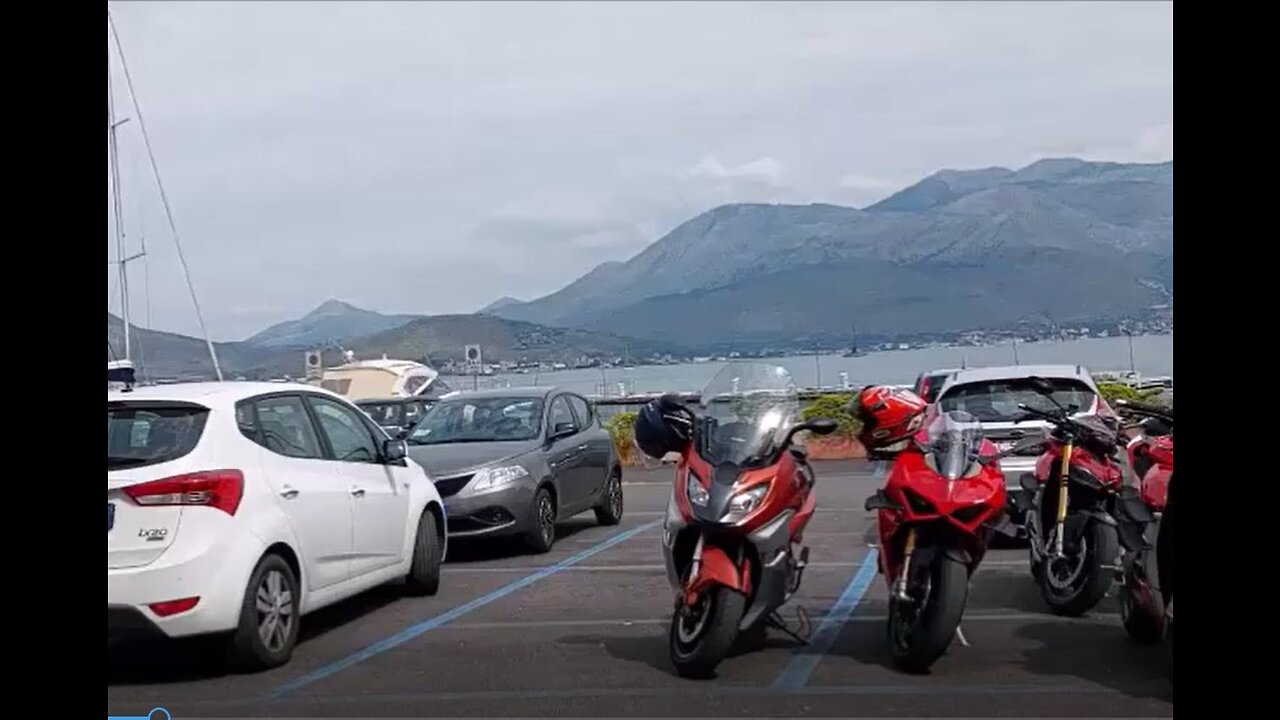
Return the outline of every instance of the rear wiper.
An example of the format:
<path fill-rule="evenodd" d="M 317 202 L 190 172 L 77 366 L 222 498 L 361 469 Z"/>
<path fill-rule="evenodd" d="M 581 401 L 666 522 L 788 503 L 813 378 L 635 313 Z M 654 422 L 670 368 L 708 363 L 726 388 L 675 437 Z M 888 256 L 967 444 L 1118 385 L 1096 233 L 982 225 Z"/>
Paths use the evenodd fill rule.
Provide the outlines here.
<path fill-rule="evenodd" d="M 115 467 L 122 467 L 138 465 L 146 463 L 147 459 L 132 457 L 116 457 L 108 456 L 107 461 L 108 468 Z"/>

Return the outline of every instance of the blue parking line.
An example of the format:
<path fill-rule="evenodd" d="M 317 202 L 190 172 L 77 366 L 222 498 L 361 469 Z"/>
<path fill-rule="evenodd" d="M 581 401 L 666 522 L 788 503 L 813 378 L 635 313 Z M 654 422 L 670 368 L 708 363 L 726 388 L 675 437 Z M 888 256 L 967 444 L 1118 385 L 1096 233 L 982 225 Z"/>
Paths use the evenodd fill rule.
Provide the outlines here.
<path fill-rule="evenodd" d="M 824 654 L 829 651 L 837 637 L 877 574 L 877 550 L 871 549 L 840 597 L 823 618 L 808 645 L 799 649 L 773 683 L 771 687 L 778 690 L 797 690 L 803 688 Z"/>
<path fill-rule="evenodd" d="M 822 658 L 829 650 L 876 576 L 878 552 L 873 547 L 864 558 L 858 569 L 836 602 L 823 617 L 809 644 L 798 649 L 788 664 L 771 684 L 773 690 L 794 691 L 803 689 Z M 878 481 L 883 477 L 886 463 L 878 463 L 872 477 Z"/>
<path fill-rule="evenodd" d="M 658 519 L 621 533 L 588 548 L 560 562 L 518 579 L 482 596 L 429 619 L 406 628 L 355 653 L 283 684 L 265 697 L 269 700 L 279 699 L 301 688 L 323 679 L 411 640 L 422 634 L 446 624 L 468 613 L 509 595 L 514 592 L 600 553 L 660 524 L 662 520 Z"/>

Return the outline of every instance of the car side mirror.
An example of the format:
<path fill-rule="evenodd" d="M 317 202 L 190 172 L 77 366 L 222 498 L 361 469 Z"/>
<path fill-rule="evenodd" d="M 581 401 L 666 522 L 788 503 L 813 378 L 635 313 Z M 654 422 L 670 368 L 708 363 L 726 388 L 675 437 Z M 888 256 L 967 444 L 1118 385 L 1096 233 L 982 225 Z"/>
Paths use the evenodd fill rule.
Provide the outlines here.
<path fill-rule="evenodd" d="M 383 456 L 387 462 L 398 462 L 404 459 L 408 455 L 407 446 L 403 438 L 388 438 L 383 443 Z"/>
<path fill-rule="evenodd" d="M 572 435 L 577 432 L 577 428 L 575 424 L 571 422 L 563 422 L 555 424 L 552 434 L 552 439 L 556 439 Z"/>

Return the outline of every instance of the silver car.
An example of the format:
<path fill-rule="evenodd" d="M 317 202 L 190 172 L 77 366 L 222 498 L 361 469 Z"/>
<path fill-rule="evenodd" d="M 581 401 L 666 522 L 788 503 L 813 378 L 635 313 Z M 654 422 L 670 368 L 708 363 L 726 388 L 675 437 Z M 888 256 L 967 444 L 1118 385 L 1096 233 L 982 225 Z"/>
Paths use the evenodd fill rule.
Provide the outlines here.
<path fill-rule="evenodd" d="M 611 438 L 590 402 L 578 394 L 553 388 L 536 387 L 451 393 L 438 401 L 407 436 L 409 456 L 428 470 L 443 500 L 450 539 L 520 535 L 535 552 L 546 553 L 554 543 L 557 523 L 591 509 L 599 523 L 618 525 L 623 513 L 621 467 Z"/>
<path fill-rule="evenodd" d="M 961 410 L 971 413 L 982 423 L 985 435 L 1003 452 L 1020 439 L 1044 434 L 1050 427 L 1046 421 L 1035 419 L 1018 421 L 1025 415 L 1018 404 L 1038 406 L 1044 402 L 1028 380 L 1035 377 L 1047 379 L 1055 385 L 1054 399 L 1064 407 L 1077 409 L 1075 417 L 1091 415 L 1115 415 L 1100 394 L 1096 382 L 1083 366 L 1059 365 L 1020 365 L 1014 366 L 975 368 L 953 371 L 943 382 L 936 401 L 942 411 Z M 1020 488 L 1020 478 L 1022 474 L 1034 471 L 1040 450 L 1031 450 L 1026 453 L 1007 456 L 1000 461 L 1007 488 L 1013 490 Z M 1018 535 L 1024 535 L 1023 517 L 1010 517 Z"/>

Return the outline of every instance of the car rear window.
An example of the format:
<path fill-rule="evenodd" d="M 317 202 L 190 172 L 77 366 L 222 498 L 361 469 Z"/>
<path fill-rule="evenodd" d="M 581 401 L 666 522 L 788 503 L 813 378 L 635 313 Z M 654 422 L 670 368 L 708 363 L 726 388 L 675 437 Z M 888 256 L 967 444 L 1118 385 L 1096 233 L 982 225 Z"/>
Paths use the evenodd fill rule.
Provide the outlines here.
<path fill-rule="evenodd" d="M 1014 422 L 1024 415 L 1018 404 L 1047 410 L 1053 407 L 1051 402 L 1037 393 L 1027 378 L 1012 378 L 953 385 L 937 403 L 942 411 L 962 410 L 971 413 L 981 422 Z M 1094 394 L 1083 381 L 1072 378 L 1055 378 L 1050 380 L 1054 387 L 1053 398 L 1064 407 L 1074 406 L 1079 411 L 1088 410 L 1094 402 Z"/>
<path fill-rule="evenodd" d="M 207 408 L 189 404 L 153 402 L 135 403 L 112 403 L 108 402 L 108 470 L 135 468 L 173 461 L 190 453 L 198 444 L 206 424 L 209 412 Z"/>

